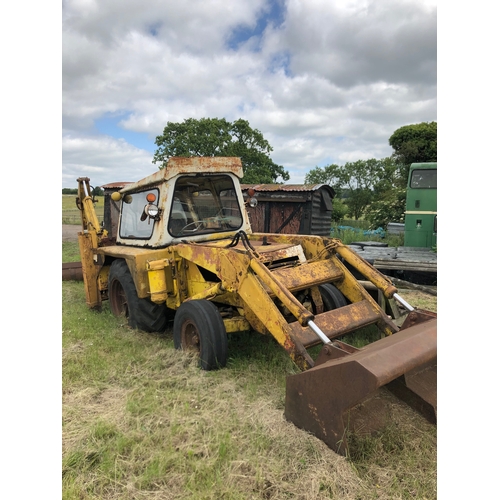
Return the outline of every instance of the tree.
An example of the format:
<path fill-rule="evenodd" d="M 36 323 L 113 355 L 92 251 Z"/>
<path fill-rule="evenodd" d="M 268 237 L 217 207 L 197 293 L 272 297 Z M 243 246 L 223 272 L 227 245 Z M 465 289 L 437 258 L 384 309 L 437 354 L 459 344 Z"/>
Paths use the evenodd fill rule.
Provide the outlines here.
<path fill-rule="evenodd" d="M 407 170 L 404 165 L 396 163 L 393 157 L 389 157 L 379 161 L 381 165 L 380 176 L 374 187 L 373 200 L 374 200 L 366 210 L 365 214 L 366 218 L 370 223 L 370 228 L 386 227 L 389 222 L 403 222 L 406 202 L 406 194 Z"/>
<path fill-rule="evenodd" d="M 347 207 L 340 199 L 335 197 L 333 200 L 332 205 L 332 221 L 336 224 L 340 224 L 340 223 L 344 218 L 347 212 Z"/>
<path fill-rule="evenodd" d="M 286 170 L 272 161 L 269 155 L 274 150 L 258 129 L 252 129 L 247 121 L 239 119 L 232 123 L 223 118 L 208 118 L 196 119 L 190 118 L 181 123 L 168 122 L 161 136 L 157 136 L 155 142 L 158 148 L 154 154 L 153 163 L 158 164 L 160 169 L 166 166 L 169 158 L 175 156 L 185 157 L 196 156 L 209 156 L 240 157 L 243 165 L 244 175 L 242 182 L 247 183 L 277 183 L 280 178 L 284 181 L 289 180 L 290 176 Z"/>
<path fill-rule="evenodd" d="M 334 164 L 327 166 L 323 168 L 317 167 L 311 170 L 305 177 L 305 183 L 326 183 L 333 187 L 339 197 L 344 198 L 347 206 L 347 215 L 353 217 L 358 220 L 363 214 L 372 201 L 377 184 L 383 177 L 383 171 L 386 162 L 390 162 L 390 159 L 377 160 L 375 159 L 359 160 L 355 162 L 348 162 L 342 166 Z"/>
<path fill-rule="evenodd" d="M 406 172 L 405 178 L 407 177 L 411 163 L 424 162 L 437 162 L 437 122 L 423 122 L 418 124 L 408 125 L 401 127 L 394 132 L 389 139 L 389 144 L 394 150 L 393 156 L 396 162 L 405 166 Z"/>
<path fill-rule="evenodd" d="M 342 167 L 341 167 L 336 164 L 332 164 L 324 167 L 316 167 L 312 169 L 306 174 L 305 179 L 305 184 L 328 184 L 333 188 L 337 195 L 337 197 L 341 197 L 342 186 L 342 182 L 340 180 Z"/>

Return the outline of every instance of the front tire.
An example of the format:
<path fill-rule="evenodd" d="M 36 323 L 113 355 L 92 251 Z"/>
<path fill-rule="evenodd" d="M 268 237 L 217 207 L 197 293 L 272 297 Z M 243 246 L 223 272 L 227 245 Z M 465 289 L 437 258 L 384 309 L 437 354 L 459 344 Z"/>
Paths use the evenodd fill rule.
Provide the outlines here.
<path fill-rule="evenodd" d="M 118 259 L 111 263 L 108 280 L 108 295 L 110 304 L 110 308 L 114 316 L 124 316 L 128 319 L 128 323 L 131 328 L 142 330 L 146 332 L 157 332 L 162 333 L 166 330 L 168 320 L 166 304 L 156 304 L 147 298 L 139 298 L 137 294 L 136 287 L 126 261 L 122 259 Z"/>
<path fill-rule="evenodd" d="M 324 311 L 330 311 L 347 305 L 347 301 L 345 297 L 334 285 L 329 283 L 318 286 L 323 301 L 324 307 Z"/>
<path fill-rule="evenodd" d="M 192 350 L 199 354 L 201 368 L 208 371 L 224 367 L 227 361 L 227 335 L 222 318 L 217 308 L 212 302 L 205 300 L 195 300 L 185 302 L 179 307 L 174 317 L 173 334 L 175 349 Z"/>

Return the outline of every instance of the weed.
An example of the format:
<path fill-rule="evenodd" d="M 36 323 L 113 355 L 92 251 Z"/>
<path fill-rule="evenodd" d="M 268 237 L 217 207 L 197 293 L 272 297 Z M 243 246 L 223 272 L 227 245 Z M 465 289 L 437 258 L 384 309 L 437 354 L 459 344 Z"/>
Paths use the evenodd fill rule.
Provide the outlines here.
<path fill-rule="evenodd" d="M 62 263 L 71 262 L 75 262 L 80 261 L 80 255 L 79 246 L 78 242 L 62 242 Z"/>

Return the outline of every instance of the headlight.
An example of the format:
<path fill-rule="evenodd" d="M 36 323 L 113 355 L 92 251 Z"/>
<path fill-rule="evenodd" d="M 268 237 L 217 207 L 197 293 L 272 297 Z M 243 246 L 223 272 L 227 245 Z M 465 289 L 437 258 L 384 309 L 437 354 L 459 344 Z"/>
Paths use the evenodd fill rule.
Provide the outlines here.
<path fill-rule="evenodd" d="M 154 218 L 158 216 L 159 210 L 157 206 L 155 205 L 151 205 L 151 204 L 146 206 L 145 211 L 148 215 L 149 217 Z"/>
<path fill-rule="evenodd" d="M 255 207 L 257 206 L 258 202 L 259 201 L 255 198 L 254 197 L 250 198 L 248 203 L 250 207 L 254 208 Z"/>

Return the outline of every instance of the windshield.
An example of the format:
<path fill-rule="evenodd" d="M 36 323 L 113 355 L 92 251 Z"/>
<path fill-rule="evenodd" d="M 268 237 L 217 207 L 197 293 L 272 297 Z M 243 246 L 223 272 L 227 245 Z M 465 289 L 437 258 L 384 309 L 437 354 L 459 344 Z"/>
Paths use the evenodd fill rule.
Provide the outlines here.
<path fill-rule="evenodd" d="M 410 184 L 410 188 L 417 189 L 430 188 L 432 189 L 437 188 L 437 169 L 416 169 L 412 172 Z"/>
<path fill-rule="evenodd" d="M 209 175 L 205 176 L 182 176 L 177 180 L 174 193 L 174 197 L 169 218 L 168 231 L 174 237 L 229 231 L 233 231 L 241 227 L 243 220 L 232 179 L 226 175 Z"/>

